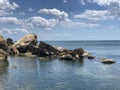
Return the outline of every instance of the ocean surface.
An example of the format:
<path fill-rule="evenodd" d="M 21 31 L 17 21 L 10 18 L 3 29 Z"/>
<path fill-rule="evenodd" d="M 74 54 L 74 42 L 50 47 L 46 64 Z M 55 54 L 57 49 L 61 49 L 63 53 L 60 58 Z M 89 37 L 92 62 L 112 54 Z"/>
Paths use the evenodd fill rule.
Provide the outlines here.
<path fill-rule="evenodd" d="M 13 56 L 15 57 L 9 56 L 8 58 L 8 62 L 4 63 L 0 63 L 0 90 L 120 90 L 120 41 L 52 41 L 46 42 L 52 45 L 55 45 L 64 47 L 68 49 L 73 49 L 81 47 L 86 51 L 91 53 L 91 55 L 96 57 L 96 58 L 92 60 L 87 60 L 89 59 L 85 58 L 82 60 L 76 62 L 70 61 L 66 61 L 57 59 L 49 58 L 46 60 L 40 60 L 39 57 L 31 58 L 27 57 L 23 57 Z M 101 58 L 110 58 L 116 61 L 116 63 L 108 65 L 104 64 L 101 63 Z"/>

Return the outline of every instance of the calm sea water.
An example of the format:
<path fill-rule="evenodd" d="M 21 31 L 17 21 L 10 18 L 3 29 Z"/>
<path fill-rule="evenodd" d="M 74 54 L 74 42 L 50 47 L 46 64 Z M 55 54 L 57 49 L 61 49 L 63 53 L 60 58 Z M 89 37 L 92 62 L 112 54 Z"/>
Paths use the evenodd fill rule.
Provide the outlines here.
<path fill-rule="evenodd" d="M 38 57 L 34 58 L 24 57 L 13 57 L 9 56 L 8 59 L 8 63 L 0 63 L 0 90 L 120 90 L 120 41 L 66 41 L 62 42 L 64 41 L 59 42 L 58 41 L 54 42 L 47 42 L 50 44 L 64 47 L 68 49 L 72 49 L 80 47 L 84 48 L 85 50 L 89 52 L 94 56 L 97 58 L 93 60 L 89 60 L 85 58 L 83 60 L 75 62 L 69 61 L 63 61 L 56 59 L 41 60 L 40 61 Z M 107 57 L 112 59 L 116 61 L 116 63 L 115 64 L 107 65 L 100 63 L 100 59 L 105 57 L 106 59 Z M 16 68 L 13 67 L 16 66 Z"/>

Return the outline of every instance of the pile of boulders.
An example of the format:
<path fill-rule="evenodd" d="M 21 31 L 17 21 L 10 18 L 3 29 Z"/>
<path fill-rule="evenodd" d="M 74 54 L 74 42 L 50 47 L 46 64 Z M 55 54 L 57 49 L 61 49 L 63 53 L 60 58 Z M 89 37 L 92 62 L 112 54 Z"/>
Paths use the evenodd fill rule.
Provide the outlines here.
<path fill-rule="evenodd" d="M 42 57 L 51 56 L 55 56 L 60 59 L 69 60 L 77 60 L 84 57 L 89 57 L 87 58 L 91 57 L 92 60 L 92 56 L 91 56 L 87 53 L 81 48 L 79 48 L 72 50 L 68 50 L 62 47 L 54 46 L 51 45 L 45 42 L 41 41 L 40 40 L 40 44 L 37 44 L 37 35 L 35 34 L 28 34 L 26 35 L 15 43 L 13 44 L 13 41 L 11 39 L 7 39 L 7 41 L 9 44 L 9 46 L 12 42 L 13 45 L 11 46 L 9 50 L 9 54 L 14 55 L 19 55 L 32 57 L 33 56 L 38 56 Z"/>
<path fill-rule="evenodd" d="M 13 55 L 25 56 L 30 57 L 35 57 L 37 56 L 43 58 L 45 61 L 45 57 L 49 57 L 56 58 L 63 60 L 73 60 L 73 61 L 77 60 L 81 60 L 81 58 L 87 57 L 88 59 L 92 59 L 96 58 L 90 55 L 90 54 L 86 52 L 81 48 L 77 48 L 73 50 L 69 50 L 62 47 L 54 46 L 51 45 L 45 42 L 41 41 L 39 42 L 41 43 L 37 44 L 37 35 L 35 34 L 27 34 L 15 43 L 12 42 L 14 41 L 10 38 L 9 38 L 5 40 L 3 36 L 0 36 L 0 61 L 5 61 L 10 53 L 10 55 Z M 110 59 L 105 59 L 100 62 L 107 64 L 105 63 L 113 63 L 115 62 Z"/>

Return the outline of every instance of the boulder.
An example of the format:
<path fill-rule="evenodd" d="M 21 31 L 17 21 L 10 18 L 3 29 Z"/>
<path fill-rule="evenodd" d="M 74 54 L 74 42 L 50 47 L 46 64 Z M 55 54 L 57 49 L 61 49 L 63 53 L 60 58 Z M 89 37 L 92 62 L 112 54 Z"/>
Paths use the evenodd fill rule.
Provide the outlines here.
<path fill-rule="evenodd" d="M 0 61 L 6 61 L 8 56 L 9 51 L 8 50 L 8 46 L 6 41 L 3 36 L 0 36 Z"/>
<path fill-rule="evenodd" d="M 74 50 L 74 54 L 75 52 L 78 56 L 79 54 L 79 57 L 83 55 L 84 51 L 82 48 L 77 48 L 75 49 Z"/>
<path fill-rule="evenodd" d="M 111 64 L 116 62 L 111 59 L 107 58 L 106 59 L 102 59 L 102 61 L 101 62 L 105 64 Z"/>
<path fill-rule="evenodd" d="M 62 60 L 76 60 L 72 55 L 68 54 L 65 54 L 60 57 L 58 57 Z"/>
<path fill-rule="evenodd" d="M 88 59 L 95 59 L 95 57 L 93 56 L 87 56 Z"/>
<path fill-rule="evenodd" d="M 13 45 L 11 49 L 11 50 L 13 53 L 14 54 L 18 54 L 19 55 L 21 53 L 25 53 L 29 50 L 29 46 L 32 45 L 36 45 L 37 43 L 37 35 L 35 34 L 28 34 L 26 35 L 19 40 L 14 44 Z"/>
<path fill-rule="evenodd" d="M 81 55 L 84 57 L 87 57 L 91 55 L 87 52 L 85 52 Z"/>
<path fill-rule="evenodd" d="M 43 55 L 47 56 L 48 55 L 52 55 L 59 54 L 60 51 L 51 45 L 48 44 L 42 41 L 40 41 L 38 54 L 39 54 L 39 56 Z"/>

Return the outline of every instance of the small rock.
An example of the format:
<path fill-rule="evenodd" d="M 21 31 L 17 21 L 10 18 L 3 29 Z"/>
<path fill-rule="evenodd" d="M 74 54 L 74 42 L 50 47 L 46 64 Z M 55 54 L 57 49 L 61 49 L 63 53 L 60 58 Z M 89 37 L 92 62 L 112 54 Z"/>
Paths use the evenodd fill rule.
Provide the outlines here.
<path fill-rule="evenodd" d="M 111 59 L 102 59 L 102 61 L 101 62 L 105 64 L 111 64 L 116 62 Z"/>
<path fill-rule="evenodd" d="M 93 56 L 89 56 L 86 58 L 91 59 L 95 59 L 95 57 Z"/>
<path fill-rule="evenodd" d="M 61 59 L 68 60 L 75 60 L 74 56 L 73 58 L 72 55 L 68 54 L 65 55 L 63 55 L 59 58 Z"/>

